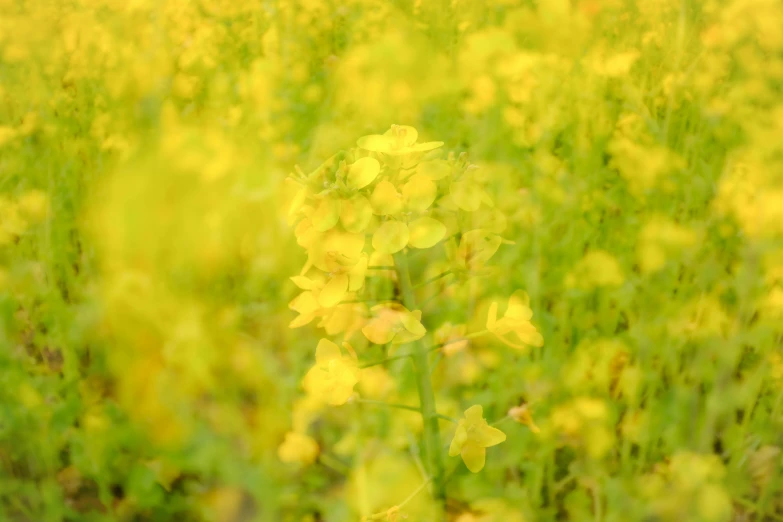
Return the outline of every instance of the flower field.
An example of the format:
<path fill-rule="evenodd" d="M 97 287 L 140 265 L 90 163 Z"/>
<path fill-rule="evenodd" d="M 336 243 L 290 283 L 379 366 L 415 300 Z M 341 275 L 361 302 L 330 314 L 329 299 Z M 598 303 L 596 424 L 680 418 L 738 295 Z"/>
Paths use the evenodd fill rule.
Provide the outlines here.
<path fill-rule="evenodd" d="M 783 517 L 783 2 L 765 0 L 0 0 L 0 522 L 334 522 L 351 521 L 430 522 L 767 522 Z"/>

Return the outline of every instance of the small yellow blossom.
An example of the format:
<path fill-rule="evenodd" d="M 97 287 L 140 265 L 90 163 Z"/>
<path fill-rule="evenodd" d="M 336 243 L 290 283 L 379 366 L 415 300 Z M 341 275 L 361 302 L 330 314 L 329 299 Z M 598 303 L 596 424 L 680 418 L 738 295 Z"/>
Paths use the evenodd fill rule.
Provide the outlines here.
<path fill-rule="evenodd" d="M 616 258 L 609 253 L 602 250 L 594 250 L 585 255 L 576 265 L 572 271 L 566 276 L 565 283 L 567 287 L 576 287 L 584 289 L 589 289 L 599 287 L 618 287 L 623 284 L 624 278 L 622 270 Z"/>
<path fill-rule="evenodd" d="M 319 447 L 316 441 L 312 438 L 305 434 L 296 432 L 287 432 L 283 442 L 278 448 L 278 456 L 280 460 L 287 463 L 312 464 L 318 456 L 319 452 Z"/>
<path fill-rule="evenodd" d="M 330 405 L 343 405 L 353 393 L 353 388 L 358 383 L 359 371 L 356 361 L 352 358 L 342 355 L 338 346 L 327 339 L 321 339 L 316 350 L 316 365 L 308 371 L 303 382 L 304 389 L 313 396 L 320 397 Z"/>
<path fill-rule="evenodd" d="M 454 258 L 458 267 L 465 270 L 474 271 L 480 270 L 494 255 L 504 241 L 501 237 L 487 230 L 482 229 L 478 229 L 463 233 L 459 245 L 454 253 Z"/>
<path fill-rule="evenodd" d="M 490 426 L 483 417 L 483 409 L 481 405 L 474 405 L 466 410 L 464 418 L 460 420 L 449 450 L 449 456 L 460 455 L 470 471 L 476 474 L 485 466 L 486 448 L 502 443 L 506 440 L 506 435 L 498 429 Z"/>
<path fill-rule="evenodd" d="M 543 345 L 543 337 L 530 321 L 533 314 L 529 304 L 529 296 L 523 291 L 517 291 L 510 297 L 508 307 L 503 318 L 497 320 L 498 303 L 493 301 L 488 313 L 487 329 L 506 345 L 524 350 L 528 346 L 534 346 L 538 347 Z M 522 344 L 516 343 L 508 339 L 505 335 L 512 332 L 517 336 Z"/>
<path fill-rule="evenodd" d="M 390 342 L 394 344 L 401 344 L 415 341 L 426 335 L 426 329 L 421 323 L 421 310 L 411 312 L 401 305 L 390 305 L 382 304 L 372 308 L 373 317 L 362 330 L 369 341 L 378 344 L 386 344 Z"/>
<path fill-rule="evenodd" d="M 392 125 L 391 128 L 382 135 L 371 135 L 365 136 L 357 140 L 357 146 L 365 150 L 397 156 L 414 153 L 421 153 L 441 147 L 444 143 L 439 141 L 434 142 L 416 143 L 418 137 L 418 133 L 416 129 L 412 127 L 403 125 Z"/>

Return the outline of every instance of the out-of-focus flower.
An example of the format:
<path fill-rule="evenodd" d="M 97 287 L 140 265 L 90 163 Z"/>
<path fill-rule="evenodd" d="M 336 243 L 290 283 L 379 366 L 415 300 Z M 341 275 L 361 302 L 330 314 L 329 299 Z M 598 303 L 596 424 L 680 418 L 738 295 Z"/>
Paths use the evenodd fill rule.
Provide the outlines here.
<path fill-rule="evenodd" d="M 382 153 L 394 156 L 398 156 L 408 154 L 426 152 L 441 147 L 444 142 L 437 141 L 433 142 L 417 143 L 418 133 L 416 129 L 410 126 L 402 125 L 392 125 L 391 128 L 382 135 L 371 135 L 365 136 L 357 140 L 357 146 L 368 151 Z"/>
<path fill-rule="evenodd" d="M 321 339 L 316 350 L 316 365 L 308 371 L 303 382 L 304 389 L 310 394 L 317 397 L 332 405 L 343 405 L 353 393 L 353 388 L 358 383 L 359 371 L 356 361 L 352 358 L 342 355 L 339 347 L 327 339 Z"/>
<path fill-rule="evenodd" d="M 486 456 L 486 448 L 502 443 L 506 440 L 506 435 L 500 430 L 489 425 L 483 417 L 483 409 L 481 405 L 473 405 L 464 412 L 464 418 L 460 420 L 449 450 L 449 455 L 453 457 L 460 455 L 470 471 L 476 473 L 484 468 Z"/>
<path fill-rule="evenodd" d="M 501 237 L 487 230 L 482 229 L 478 229 L 464 233 L 457 248 L 453 250 L 453 257 L 458 267 L 463 270 L 473 271 L 477 271 L 483 268 L 487 261 L 492 258 L 504 241 Z"/>
<path fill-rule="evenodd" d="M 538 347 L 543 345 L 543 337 L 530 321 L 533 313 L 529 305 L 529 296 L 521 290 L 514 293 L 509 300 L 509 304 L 503 318 L 497 320 L 498 302 L 493 302 L 488 312 L 487 329 L 506 345 L 520 349 L 524 349 L 528 346 L 534 346 Z M 513 332 L 523 344 L 516 343 L 508 339 L 506 335 Z"/>
<path fill-rule="evenodd" d="M 285 434 L 285 438 L 282 444 L 278 448 L 278 456 L 281 461 L 288 463 L 297 463 L 305 465 L 311 464 L 317 459 L 319 452 L 319 447 L 316 441 L 312 438 L 305 434 L 292 431 Z"/>
<path fill-rule="evenodd" d="M 576 287 L 584 289 L 588 289 L 600 287 L 616 287 L 623 284 L 624 278 L 622 270 L 616 258 L 607 252 L 600 250 L 593 250 L 584 256 L 567 276 L 565 280 L 566 287 Z"/>
<path fill-rule="evenodd" d="M 385 344 L 391 342 L 396 345 L 415 341 L 426 335 L 426 329 L 421 323 L 421 311 L 410 311 L 401 305 L 387 304 L 375 305 L 371 310 L 373 317 L 362 330 L 369 341 L 378 344 Z"/>

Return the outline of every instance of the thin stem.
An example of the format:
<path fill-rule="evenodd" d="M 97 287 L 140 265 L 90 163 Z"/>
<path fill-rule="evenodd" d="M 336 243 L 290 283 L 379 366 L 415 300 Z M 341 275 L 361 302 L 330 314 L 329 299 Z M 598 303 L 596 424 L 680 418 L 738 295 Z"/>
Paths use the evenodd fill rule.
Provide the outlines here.
<path fill-rule="evenodd" d="M 438 350 L 448 345 L 457 343 L 462 341 L 469 340 L 476 338 L 489 333 L 489 330 L 484 330 L 473 332 L 473 333 L 451 339 L 445 342 L 434 345 L 427 349 L 427 352 L 430 352 Z"/>
<path fill-rule="evenodd" d="M 430 374 L 428 356 L 429 350 L 421 343 L 417 341 L 414 345 L 413 356 L 422 415 L 424 432 L 424 447 L 429 466 L 429 472 L 434 484 L 433 496 L 441 505 L 441 510 L 445 501 L 445 489 L 443 480 L 444 472 L 444 459 L 440 439 L 440 431 L 435 403 L 435 397 Z M 405 253 L 402 251 L 394 254 L 394 261 L 397 268 L 398 278 L 404 306 L 410 310 L 416 310 L 416 302 L 408 268 L 408 260 Z M 440 518 L 444 518 L 442 512 Z"/>
<path fill-rule="evenodd" d="M 369 270 L 395 270 L 395 267 L 393 266 L 370 266 L 366 268 Z"/>
<path fill-rule="evenodd" d="M 361 520 L 376 520 L 391 519 L 390 517 L 397 513 L 427 486 L 433 479 L 429 478 L 424 482 L 405 499 L 399 504 L 393 507 L 388 510 L 372 514 L 365 517 Z"/>
<path fill-rule="evenodd" d="M 434 345 L 426 349 L 426 353 L 436 351 L 448 345 L 463 341 L 472 339 L 488 333 L 488 330 L 484 330 L 476 332 L 470 334 L 449 340 L 445 342 Z M 360 365 L 359 368 L 365 368 L 408 357 L 415 357 L 416 353 L 414 352 L 397 355 Z"/>
<path fill-rule="evenodd" d="M 366 404 L 378 405 L 392 408 L 403 409 L 417 412 L 421 412 L 421 409 L 417 407 L 406 405 L 394 403 L 389 403 L 382 401 L 373 400 L 367 399 L 357 399 L 356 402 Z"/>
<path fill-rule="evenodd" d="M 330 469 L 342 475 L 347 476 L 350 474 L 350 469 L 343 463 L 337 459 L 327 454 L 321 453 L 318 460 L 321 464 Z"/>
<path fill-rule="evenodd" d="M 373 303 L 384 303 L 388 302 L 399 303 L 399 301 L 395 299 L 371 299 L 359 300 L 355 300 L 341 301 L 340 304 L 353 304 L 364 303 L 368 304 Z"/>
<path fill-rule="evenodd" d="M 494 426 L 492 427 L 499 425 L 505 421 L 511 418 L 510 414 L 505 416 L 497 420 L 490 424 L 490 426 Z"/>
<path fill-rule="evenodd" d="M 431 363 L 431 367 L 430 374 L 433 375 L 436 370 L 438 365 L 443 358 L 443 354 L 442 353 L 438 353 L 434 361 Z"/>
<path fill-rule="evenodd" d="M 413 492 L 401 503 L 397 507 L 401 508 L 409 502 L 422 490 L 432 481 L 432 478 L 429 478 L 424 482 Z"/>
<path fill-rule="evenodd" d="M 448 276 L 452 274 L 452 270 L 448 270 L 440 274 L 429 279 L 414 286 L 413 285 L 413 290 L 415 290 L 434 282 L 440 279 Z"/>
<path fill-rule="evenodd" d="M 440 419 L 449 421 L 455 424 L 458 424 L 459 422 L 458 420 L 448 416 L 442 414 L 436 413 L 435 416 L 436 417 Z"/>
<path fill-rule="evenodd" d="M 359 368 L 362 369 L 370 367 L 387 363 L 396 360 L 407 358 L 412 356 L 412 354 L 408 353 L 404 354 L 388 357 L 384 359 L 362 364 L 363 365 L 359 365 Z"/>

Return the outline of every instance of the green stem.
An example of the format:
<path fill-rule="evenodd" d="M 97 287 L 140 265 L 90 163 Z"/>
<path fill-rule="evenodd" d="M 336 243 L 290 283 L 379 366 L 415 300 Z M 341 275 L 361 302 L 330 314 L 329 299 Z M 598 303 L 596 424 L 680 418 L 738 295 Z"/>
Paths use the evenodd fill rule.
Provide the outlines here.
<path fill-rule="evenodd" d="M 494 426 L 492 427 L 499 425 L 505 421 L 511 418 L 509 415 L 507 415 L 497 420 L 490 424 L 490 426 Z"/>
<path fill-rule="evenodd" d="M 382 401 L 373 400 L 367 399 L 358 399 L 357 402 L 359 403 L 376 405 L 388 407 L 392 408 L 403 409 L 417 412 L 421 412 L 420 408 L 412 406 L 394 403 L 390 403 Z"/>
<path fill-rule="evenodd" d="M 417 384 L 420 400 L 424 432 L 424 448 L 429 466 L 429 473 L 433 480 L 433 497 L 441 503 L 445 502 L 444 471 L 444 461 L 437 413 L 435 403 L 435 397 L 430 374 L 428 357 L 429 349 L 421 342 L 414 343 L 413 355 Z M 394 255 L 404 306 L 410 310 L 416 310 L 416 305 L 414 292 L 409 273 L 407 255 L 402 251 Z"/>
<path fill-rule="evenodd" d="M 359 368 L 362 369 L 370 367 L 387 363 L 392 361 L 406 358 L 411 357 L 411 354 L 405 354 L 388 357 L 387 358 L 370 362 L 359 365 Z"/>
<path fill-rule="evenodd" d="M 425 281 L 414 286 L 413 288 L 414 290 L 425 286 L 438 280 L 448 276 L 452 274 L 452 270 L 447 270 L 449 271 L 444 272 Z"/>

